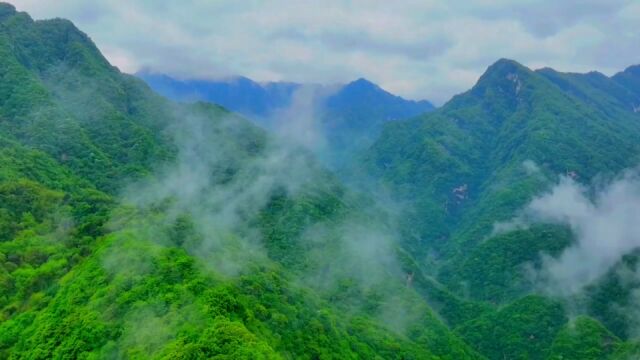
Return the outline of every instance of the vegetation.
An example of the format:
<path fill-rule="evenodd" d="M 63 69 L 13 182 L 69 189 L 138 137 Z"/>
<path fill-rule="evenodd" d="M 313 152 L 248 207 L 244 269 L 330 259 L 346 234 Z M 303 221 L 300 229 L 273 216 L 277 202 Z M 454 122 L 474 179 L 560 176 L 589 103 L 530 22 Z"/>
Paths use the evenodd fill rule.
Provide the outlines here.
<path fill-rule="evenodd" d="M 218 106 L 204 103 L 177 104 L 156 95 L 144 83 L 111 67 L 88 37 L 65 20 L 34 21 L 8 4 L 0 4 L 0 358 L 323 359 L 624 359 L 637 357 L 640 347 L 633 337 L 634 314 L 621 311 L 634 303 L 638 284 L 634 277 L 638 254 L 630 254 L 576 298 L 554 298 L 536 288 L 526 271 L 543 265 L 541 254 L 555 256 L 575 241 L 570 229 L 560 225 L 541 224 L 506 232 L 494 231 L 495 222 L 511 220 L 528 201 L 555 182 L 559 174 L 570 174 L 586 184 L 596 177 L 616 173 L 638 161 L 640 122 L 632 104 L 639 94 L 637 67 L 610 78 L 597 74 L 563 74 L 546 69 L 535 72 L 507 59 L 493 65 L 473 88 L 432 113 L 414 119 L 387 124 L 381 136 L 363 156 L 361 169 L 388 188 L 404 212 L 395 215 L 363 190 L 348 188 L 303 150 L 274 142 L 270 135 Z"/>
<path fill-rule="evenodd" d="M 544 224 L 495 233 L 495 224 L 512 221 L 529 201 L 556 183 L 559 176 L 569 176 L 583 184 L 609 177 L 637 164 L 639 151 L 637 139 L 640 124 L 635 104 L 638 95 L 637 66 L 609 78 L 599 73 L 579 74 L 563 74 L 550 69 L 532 71 L 511 60 L 501 60 L 490 67 L 471 90 L 455 97 L 440 109 L 408 121 L 387 124 L 382 135 L 363 157 L 364 170 L 393 192 L 395 200 L 407 205 L 404 215 L 402 245 L 421 272 L 445 285 L 450 293 L 497 310 L 487 311 L 479 307 L 461 320 L 447 311 L 441 314 L 470 345 L 489 358 L 593 358 L 612 356 L 613 348 L 595 347 L 598 329 L 604 325 L 622 339 L 630 339 L 629 327 L 634 327 L 634 314 L 624 310 L 633 304 L 638 281 L 620 277 L 621 271 L 634 274 L 635 262 L 627 259 L 576 299 L 564 299 L 572 307 L 577 304 L 593 317 L 589 326 L 578 323 L 595 340 L 577 344 L 575 349 L 550 349 L 554 336 L 558 336 L 556 344 L 572 341 L 566 331 L 558 333 L 565 320 L 546 324 L 526 311 L 540 312 L 529 300 L 519 307 L 529 294 L 540 290 L 528 275 L 542 265 L 542 256 L 557 256 L 574 241 L 570 229 L 555 225 Z M 536 346 L 531 348 L 526 337 L 533 335 L 538 339 L 546 332 L 539 328 L 525 335 L 518 324 L 521 318 L 550 330 Z M 436 308 L 443 306 L 432 294 L 424 292 L 423 297 Z M 553 320 L 562 319 L 566 311 L 555 309 Z M 456 314 L 467 314 L 470 307 L 454 307 Z M 500 317 L 508 309 L 519 309 L 514 313 Z M 455 302 L 449 301 L 442 309 L 450 309 Z"/>
<path fill-rule="evenodd" d="M 123 74 L 107 63 L 89 39 L 65 20 L 35 21 L 4 3 L 0 7 L 1 138 L 0 215 L 0 358 L 241 358 L 250 359 L 309 358 L 401 358 L 405 359 L 482 358 L 453 334 L 401 280 L 385 285 L 381 278 L 366 288 L 359 285 L 348 270 L 335 273 L 331 282 L 318 287 L 303 283 L 328 266 L 337 266 L 333 259 L 343 252 L 338 238 L 343 215 L 366 219 L 354 209 L 344 189 L 305 154 L 283 162 L 290 171 L 309 171 L 315 174 L 299 184 L 266 181 L 279 170 L 262 166 L 273 156 L 295 156 L 270 144 L 263 132 L 221 108 L 208 104 L 177 105 L 157 96 L 140 81 Z M 421 306 L 418 316 L 393 328 L 379 321 L 383 308 L 395 308 L 380 292 L 398 288 L 397 304 Z M 204 181 L 193 199 L 163 181 L 180 172 L 179 166 L 189 166 L 188 173 Z M 236 193 L 252 206 L 238 206 L 232 220 L 223 216 L 218 203 L 202 204 L 195 200 Z M 326 228 L 327 235 L 317 237 L 317 246 L 310 248 L 302 240 L 313 223 Z M 216 231 L 204 233 L 202 227 L 218 221 Z M 135 196 L 141 193 L 152 199 L 148 202 Z M 184 140 L 197 145 L 199 149 L 190 149 Z"/>

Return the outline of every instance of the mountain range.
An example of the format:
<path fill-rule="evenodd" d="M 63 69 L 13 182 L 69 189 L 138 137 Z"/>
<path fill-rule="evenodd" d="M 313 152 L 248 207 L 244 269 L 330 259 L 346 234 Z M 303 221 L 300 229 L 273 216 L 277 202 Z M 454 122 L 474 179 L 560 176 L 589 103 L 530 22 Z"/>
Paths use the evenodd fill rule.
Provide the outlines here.
<path fill-rule="evenodd" d="M 328 85 L 304 84 L 289 82 L 275 82 L 259 83 L 245 77 L 240 76 L 221 80 L 179 80 L 164 74 L 160 74 L 147 71 L 139 71 L 135 75 L 144 80 L 155 91 L 173 100 L 185 102 L 205 101 L 215 103 L 249 118 L 259 120 L 272 116 L 275 111 L 290 106 L 293 100 L 294 93 L 304 87 L 314 89 L 321 97 L 321 101 L 326 102 L 326 106 L 335 112 L 351 112 L 360 117 L 364 118 L 363 111 L 371 117 L 373 111 L 378 110 L 382 119 L 388 121 L 411 117 L 431 110 L 435 108 L 429 101 L 423 100 L 419 101 L 407 100 L 383 90 L 377 85 L 365 79 L 361 78 L 344 85 Z"/>
<path fill-rule="evenodd" d="M 276 132 L 286 129 L 294 128 L 298 131 L 287 134 L 306 144 L 327 165 L 333 168 L 347 167 L 350 159 L 357 153 L 368 147 L 379 133 L 386 122 L 408 118 L 431 111 L 435 108 L 430 102 L 425 100 L 419 101 L 407 100 L 387 92 L 374 83 L 362 78 L 344 85 L 331 85 L 303 84 L 288 82 L 272 82 L 261 84 L 244 77 L 236 77 L 225 80 L 178 80 L 163 74 L 157 74 L 147 71 L 142 71 L 135 74 L 157 92 L 173 100 L 184 102 L 205 101 L 218 104 L 231 111 L 241 114 L 260 126 Z M 302 133 L 320 134 L 314 139 L 306 139 Z"/>
<path fill-rule="evenodd" d="M 637 337 L 638 245 L 635 223 L 640 201 L 636 171 L 640 153 L 640 67 L 633 66 L 615 75 L 563 73 L 548 69 L 533 70 L 506 58 L 491 65 L 474 86 L 437 109 L 395 98 L 364 79 L 340 87 L 323 100 L 321 122 L 324 129 L 356 127 L 367 140 L 350 150 L 348 186 L 313 150 L 244 118 L 240 109 L 195 98 L 176 102 L 157 93 L 139 77 L 125 74 L 109 63 L 89 37 L 65 19 L 35 20 L 7 3 L 0 4 L 0 357 L 10 359 L 88 358 L 241 359 L 634 359 L 640 355 Z M 256 85 L 244 78 L 234 85 L 202 85 L 244 107 L 265 111 L 294 103 L 299 84 Z M 324 156 L 340 156 L 340 137 L 333 137 Z M 274 114 L 295 119 L 289 111 Z"/>

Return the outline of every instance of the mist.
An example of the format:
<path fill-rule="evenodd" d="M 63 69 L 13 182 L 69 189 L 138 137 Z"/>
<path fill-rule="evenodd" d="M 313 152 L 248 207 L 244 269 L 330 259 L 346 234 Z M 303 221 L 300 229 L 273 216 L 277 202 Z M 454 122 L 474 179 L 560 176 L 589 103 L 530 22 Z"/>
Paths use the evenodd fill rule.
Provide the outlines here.
<path fill-rule="evenodd" d="M 139 173 L 131 172 L 116 196 L 118 204 L 106 228 L 108 240 L 104 249 L 97 254 L 101 267 L 115 287 L 134 285 L 158 271 L 157 261 L 165 249 L 181 248 L 194 258 L 198 268 L 215 279 L 235 281 L 259 269 L 286 269 L 288 286 L 312 292 L 350 316 L 367 315 L 392 332 L 405 333 L 430 310 L 425 306 L 415 309 L 421 298 L 407 285 L 407 277 L 397 257 L 399 232 L 396 226 L 401 207 L 377 189 L 346 186 L 325 166 L 337 154 L 331 150 L 324 122 L 324 100 L 336 89 L 303 86 L 294 93 L 290 106 L 272 113 L 267 131 L 210 103 L 178 104 L 160 101 L 162 116 L 154 119 L 162 137 L 168 140 L 173 152 L 167 158 L 154 162 L 149 170 Z M 138 346 L 151 353 L 178 334 L 174 330 L 185 322 L 192 321 L 191 299 L 180 299 L 184 306 L 166 315 L 160 303 L 139 304 L 122 316 L 124 329 L 118 340 L 105 346 L 104 353 L 117 354 Z M 298 260 L 305 266 L 288 268 L 269 252 L 268 240 L 260 221 L 276 195 L 292 201 L 286 204 L 308 218 L 303 222 L 300 234 L 292 235 L 292 240 L 304 251 Z M 72 114 L 82 115 L 85 122 L 100 121 L 114 111 L 110 104 L 88 105 L 104 91 L 104 86 L 80 73 L 73 72 L 74 79 L 84 85 L 79 90 L 74 82 L 56 82 L 53 86 L 57 99 Z M 328 195 L 336 197 L 340 211 L 325 218 L 314 218 L 304 207 L 316 198 Z M 58 68 L 60 74 L 66 74 L 68 69 Z M 177 316 L 181 312 L 188 314 L 187 318 Z M 286 224 L 287 228 L 298 225 Z"/>
<path fill-rule="evenodd" d="M 247 261 L 255 261 L 265 256 L 259 231 L 252 223 L 271 198 L 275 191 L 283 191 L 290 196 L 296 196 L 305 184 L 310 182 L 310 175 L 316 170 L 308 153 L 278 145 L 266 138 L 265 134 L 245 123 L 243 119 L 232 115 L 227 115 L 214 119 L 196 112 L 179 111 L 176 117 L 181 120 L 168 130 L 174 137 L 179 152 L 175 162 L 160 169 L 156 175 L 128 187 L 124 194 L 124 203 L 131 203 L 140 208 L 147 208 L 164 204 L 165 221 L 174 222 L 182 216 L 187 215 L 198 236 L 183 244 L 191 253 L 215 265 L 215 270 L 230 275 L 241 272 Z M 247 136 L 246 142 L 233 136 Z"/>
<path fill-rule="evenodd" d="M 392 209 L 388 197 L 383 200 L 342 186 L 317 158 L 330 155 L 322 122 L 323 100 L 331 93 L 331 89 L 303 86 L 294 93 L 290 106 L 274 113 L 270 119 L 271 133 L 260 129 L 237 115 L 220 111 L 215 105 L 198 104 L 172 107 L 174 121 L 164 130 L 177 149 L 175 158 L 159 167 L 147 177 L 131 182 L 121 194 L 121 202 L 137 210 L 144 218 L 145 237 L 164 246 L 181 246 L 212 270 L 226 276 L 234 276 L 244 273 L 250 264 L 271 262 L 258 220 L 276 193 L 294 201 L 305 201 L 339 189 L 344 214 L 339 218 L 310 220 L 296 241 L 307 253 L 308 266 L 299 275 L 300 283 L 322 291 L 336 285 L 342 279 L 349 278 L 364 289 L 381 282 L 392 274 L 400 284 L 404 281 L 395 257 L 396 230 L 391 214 L 382 215 L 385 209 Z M 193 231 L 177 244 L 166 233 L 166 229 L 180 222 Z M 114 214 L 112 229 L 117 230 L 132 225 L 127 220 L 132 214 Z M 111 256 L 106 263 L 110 269 L 118 256 Z"/>
<path fill-rule="evenodd" d="M 621 260 L 622 256 L 629 253 L 640 246 L 640 175 L 637 170 L 628 170 L 617 178 L 590 187 L 581 184 L 569 177 L 562 176 L 557 184 L 547 192 L 533 199 L 523 210 L 520 216 L 509 222 L 494 225 L 494 232 L 506 232 L 521 228 L 525 228 L 534 223 L 550 223 L 568 226 L 574 235 L 575 241 L 558 256 L 554 257 L 544 254 L 541 268 L 533 272 L 536 283 L 546 291 L 556 294 L 568 296 L 575 294 L 602 276 Z"/>

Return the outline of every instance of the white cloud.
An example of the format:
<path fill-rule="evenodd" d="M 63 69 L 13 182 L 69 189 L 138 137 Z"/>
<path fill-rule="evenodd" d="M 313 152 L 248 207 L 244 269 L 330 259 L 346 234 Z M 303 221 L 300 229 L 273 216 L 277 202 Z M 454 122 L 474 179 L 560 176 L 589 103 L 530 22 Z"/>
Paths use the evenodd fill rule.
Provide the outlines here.
<path fill-rule="evenodd" d="M 541 171 L 539 166 L 532 160 L 528 159 L 528 160 L 523 161 L 522 165 L 524 169 L 528 175 L 538 174 Z"/>
<path fill-rule="evenodd" d="M 398 2 L 338 0 L 323 2 L 277 0 L 268 2 L 252 1 L 181 1 L 117 0 L 98 2 L 75 0 L 15 0 L 14 5 L 38 18 L 65 17 L 73 21 L 93 38 L 114 64 L 129 72 L 144 67 L 182 77 L 216 77 L 240 74 L 262 81 L 273 80 L 325 83 L 344 82 L 360 77 L 367 77 L 389 90 L 411 98 L 428 98 L 439 104 L 470 87 L 490 63 L 502 57 L 512 58 L 532 67 L 550 66 L 565 71 L 597 70 L 610 74 L 639 60 L 640 50 L 636 45 L 640 39 L 636 24 L 640 9 L 633 0 L 614 0 L 605 2 L 594 0 L 569 1 L 529 0 L 516 2 L 503 0 L 443 1 L 406 1 Z"/>
<path fill-rule="evenodd" d="M 640 247 L 640 176 L 638 171 L 628 171 L 620 178 L 595 190 L 590 189 L 577 183 L 569 177 L 565 177 L 547 193 L 534 199 L 525 209 L 522 215 L 510 223 L 496 225 L 496 230 L 509 231 L 520 228 L 526 228 L 530 223 L 541 222 L 564 224 L 570 227 L 575 237 L 575 242 L 567 248 L 556 258 L 545 255 L 541 270 L 535 274 L 539 282 L 547 289 L 554 293 L 566 295 L 574 294 L 603 275 L 619 261 L 622 256 Z"/>

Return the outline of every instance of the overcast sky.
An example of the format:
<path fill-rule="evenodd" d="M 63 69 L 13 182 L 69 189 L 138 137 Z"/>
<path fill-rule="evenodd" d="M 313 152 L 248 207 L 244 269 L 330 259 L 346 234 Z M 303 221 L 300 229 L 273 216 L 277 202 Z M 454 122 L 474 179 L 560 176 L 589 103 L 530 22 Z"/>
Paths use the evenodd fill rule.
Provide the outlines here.
<path fill-rule="evenodd" d="M 640 61 L 640 0 L 499 0 L 315 1 L 118 0 L 9 0 L 20 10 L 27 11 L 36 19 L 59 17 L 70 19 L 94 40 L 109 60 L 123 71 L 131 73 L 143 68 L 184 78 L 215 78 L 233 75 L 243 75 L 259 81 L 286 81 L 328 83 L 342 83 L 364 76 L 390 91 L 415 100 L 425 98 L 440 104 L 470 87 L 490 64 L 502 57 L 514 59 L 532 68 L 548 66 L 564 71 L 584 72 L 594 69 L 610 75 Z"/>

